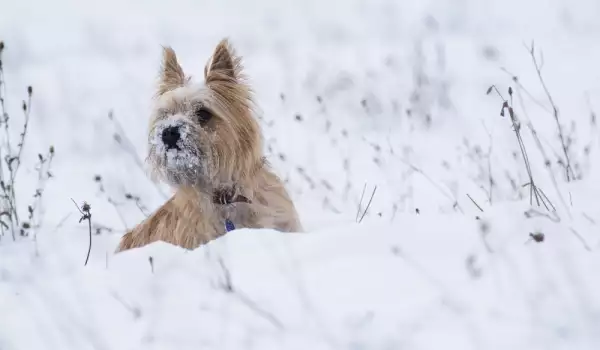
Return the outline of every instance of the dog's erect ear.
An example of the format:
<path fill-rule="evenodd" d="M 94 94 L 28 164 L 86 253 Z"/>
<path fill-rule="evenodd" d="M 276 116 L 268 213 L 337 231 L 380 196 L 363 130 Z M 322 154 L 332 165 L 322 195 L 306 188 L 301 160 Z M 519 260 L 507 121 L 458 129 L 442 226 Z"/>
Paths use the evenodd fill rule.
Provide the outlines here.
<path fill-rule="evenodd" d="M 184 85 L 186 81 L 185 75 L 182 69 L 177 60 L 176 55 L 174 51 L 171 47 L 163 47 L 163 58 L 161 68 L 160 77 L 160 81 L 158 89 L 158 94 L 161 95 L 168 91 L 172 90 L 176 88 Z"/>
<path fill-rule="evenodd" d="M 233 113 L 241 114 L 245 114 L 253 108 L 253 104 L 251 96 L 251 90 L 246 81 L 246 77 L 242 72 L 241 58 L 236 55 L 227 37 L 219 42 L 215 49 L 213 54 L 205 67 L 205 82 L 207 86 Z"/>
<path fill-rule="evenodd" d="M 241 61 L 239 57 L 236 57 L 234 50 L 226 37 L 216 47 L 211 58 L 205 67 L 205 81 L 208 83 L 220 81 L 235 82 L 240 78 L 241 68 Z"/>

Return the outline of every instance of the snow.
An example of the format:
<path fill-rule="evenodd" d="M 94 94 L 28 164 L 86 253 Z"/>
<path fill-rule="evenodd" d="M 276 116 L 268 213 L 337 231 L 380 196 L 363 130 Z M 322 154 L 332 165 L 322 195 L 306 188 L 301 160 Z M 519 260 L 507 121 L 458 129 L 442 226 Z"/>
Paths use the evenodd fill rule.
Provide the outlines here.
<path fill-rule="evenodd" d="M 0 309 L 5 317 L 1 318 L 2 349 L 32 348 L 82 349 L 165 348 L 192 349 L 197 347 L 227 349 L 433 348 L 490 349 L 522 348 L 543 349 L 592 349 L 598 341 L 600 284 L 594 278 L 599 256 L 587 253 L 578 241 L 558 227 L 546 225 L 548 238 L 545 244 L 526 243 L 518 228 L 529 230 L 534 226 L 525 218 L 511 222 L 489 219 L 492 252 L 487 251 L 476 222 L 459 215 L 399 215 L 397 224 L 377 223 L 360 226 L 350 224 L 333 229 L 314 230 L 311 234 L 286 235 L 273 231 L 237 230 L 190 253 L 162 242 L 116 256 L 106 252 L 114 247 L 117 237 L 96 236 L 90 262 L 86 268 L 82 267 L 87 237 L 61 233 L 38 240 L 39 257 L 29 247 L 2 247 L 3 265 Z M 513 210 L 507 209 L 491 214 L 499 217 Z"/>
<path fill-rule="evenodd" d="M 28 237 L 0 237 L 0 349 L 475 349 L 600 349 L 600 230 L 599 127 L 594 117 L 600 95 L 598 2 L 593 0 L 565 1 L 470 0 L 403 2 L 388 0 L 272 1 L 105 1 L 97 3 L 58 0 L 0 2 L 0 39 L 7 44 L 3 55 L 9 111 L 16 116 L 28 85 L 34 86 L 30 131 L 16 190 L 24 217 L 38 179 L 33 165 L 39 152 L 54 144 L 56 153 L 43 201 L 41 227 Z M 150 182 L 142 163 L 146 155 L 149 120 L 162 46 L 173 46 L 185 71 L 200 79 L 212 49 L 226 35 L 243 57 L 261 112 L 267 156 L 289 188 L 307 232 L 288 234 L 267 230 L 239 229 L 191 252 L 160 242 L 118 255 L 113 254 L 121 235 L 164 202 L 169 187 Z M 530 203 L 527 173 L 509 117 L 499 115 L 503 100 L 494 93 L 485 93 L 494 84 L 506 99 L 510 85 L 534 179 L 556 208 L 555 213 Z M 567 182 L 557 159 L 563 155 L 552 110 L 527 48 L 533 45 L 547 87 L 559 110 L 573 167 L 580 180 Z M 84 266 L 88 245 L 88 231 L 71 199 L 90 202 L 94 227 L 89 264 Z M 363 222 L 355 223 L 359 201 L 364 208 L 377 186 Z M 544 242 L 535 242 L 529 234 L 543 233 Z M 535 127 L 539 147 L 528 125 Z"/>

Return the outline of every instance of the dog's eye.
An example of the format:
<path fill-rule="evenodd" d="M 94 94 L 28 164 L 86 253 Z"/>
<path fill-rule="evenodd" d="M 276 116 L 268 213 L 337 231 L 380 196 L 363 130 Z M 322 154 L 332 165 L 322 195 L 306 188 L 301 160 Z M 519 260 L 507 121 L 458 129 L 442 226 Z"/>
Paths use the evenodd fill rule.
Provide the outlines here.
<path fill-rule="evenodd" d="M 200 107 L 194 111 L 194 117 L 197 122 L 201 125 L 205 125 L 212 117 L 212 113 L 204 107 Z"/>

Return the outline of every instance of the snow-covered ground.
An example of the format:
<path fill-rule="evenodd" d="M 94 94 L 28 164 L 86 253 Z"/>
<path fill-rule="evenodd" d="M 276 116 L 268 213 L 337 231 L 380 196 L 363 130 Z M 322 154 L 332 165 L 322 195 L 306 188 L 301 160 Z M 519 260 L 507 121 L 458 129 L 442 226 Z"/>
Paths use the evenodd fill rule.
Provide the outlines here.
<path fill-rule="evenodd" d="M 564 1 L 469 0 L 427 1 L 360 0 L 160 1 L 0 1 L 0 40 L 5 41 L 3 63 L 11 122 L 18 127 L 21 101 L 29 84 L 33 86 L 32 115 L 16 192 L 23 218 L 37 182 L 36 156 L 53 145 L 57 151 L 42 202 L 41 227 L 13 241 L 10 234 L 0 238 L 0 350 L 35 349 L 600 349 L 600 204 L 600 131 L 594 114 L 600 107 L 600 3 L 594 0 Z M 149 181 L 139 163 L 144 158 L 149 111 L 162 45 L 172 45 L 185 69 L 200 80 L 205 62 L 218 40 L 228 35 L 244 59 L 261 111 L 267 153 L 276 170 L 286 180 L 308 232 L 299 235 L 241 228 L 190 253 L 162 242 L 118 255 L 112 255 L 120 236 L 163 202 L 168 190 Z M 495 91 L 485 94 L 493 84 L 507 100 L 510 85 L 533 177 L 553 205 L 530 205 L 527 171 L 508 113 L 501 117 L 502 100 Z M 559 160 L 564 158 L 551 106 L 528 50 L 532 45 L 543 78 L 557 108 L 576 181 L 567 182 Z M 91 203 L 94 232 L 90 262 L 84 266 L 88 245 L 88 230 L 72 200 Z M 376 187 L 373 200 L 361 224 L 355 223 L 361 195 L 363 210 Z M 140 196 L 141 210 L 124 195 Z M 530 234 L 545 238 L 541 243 L 531 239 Z"/>

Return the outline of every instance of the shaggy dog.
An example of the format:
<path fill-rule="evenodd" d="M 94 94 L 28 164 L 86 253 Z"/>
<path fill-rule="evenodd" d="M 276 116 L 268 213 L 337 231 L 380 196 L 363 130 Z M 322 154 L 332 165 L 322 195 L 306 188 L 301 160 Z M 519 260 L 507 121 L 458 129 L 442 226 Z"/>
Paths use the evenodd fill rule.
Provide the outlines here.
<path fill-rule="evenodd" d="M 242 72 L 241 60 L 235 53 L 227 39 L 223 39 L 216 47 L 204 70 L 205 84 L 194 85 L 179 65 L 174 51 L 169 47 L 163 48 L 163 60 L 157 94 L 149 131 L 149 152 L 147 160 L 151 166 L 153 176 L 170 184 L 175 190 L 174 195 L 150 216 L 122 237 L 117 252 L 142 246 L 160 240 L 189 249 L 193 249 L 236 228 L 270 228 L 286 232 L 298 232 L 302 230 L 295 207 L 281 181 L 270 169 L 262 153 L 262 137 L 259 125 L 254 115 L 251 91 Z"/>

